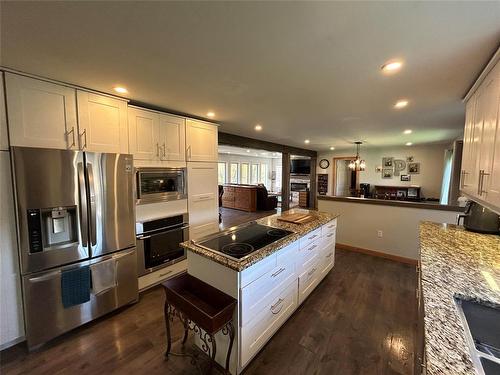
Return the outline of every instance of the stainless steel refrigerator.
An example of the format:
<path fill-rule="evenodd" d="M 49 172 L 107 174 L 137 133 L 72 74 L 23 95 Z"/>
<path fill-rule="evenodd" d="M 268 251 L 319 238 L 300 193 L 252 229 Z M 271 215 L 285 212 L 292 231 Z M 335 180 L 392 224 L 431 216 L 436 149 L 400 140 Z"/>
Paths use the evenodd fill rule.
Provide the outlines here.
<path fill-rule="evenodd" d="M 131 155 L 19 147 L 12 147 L 12 157 L 15 186 L 20 259 L 27 344 L 30 350 L 61 334 L 138 299 L 138 289 L 135 242 L 135 208 L 133 180 L 133 163 Z"/>

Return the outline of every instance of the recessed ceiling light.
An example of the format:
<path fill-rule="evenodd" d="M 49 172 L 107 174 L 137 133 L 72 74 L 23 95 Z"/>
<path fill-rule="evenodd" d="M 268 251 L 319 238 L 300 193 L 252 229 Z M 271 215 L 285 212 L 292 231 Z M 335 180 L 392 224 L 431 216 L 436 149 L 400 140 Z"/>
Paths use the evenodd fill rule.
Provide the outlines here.
<path fill-rule="evenodd" d="M 330 150 L 333 150 L 331 151 L 335 150 L 335 147 L 331 146 L 333 147 L 330 147 Z"/>
<path fill-rule="evenodd" d="M 121 94 L 125 94 L 129 92 L 128 91 L 126 88 L 123 87 L 117 86 L 113 88 L 115 91 Z"/>
<path fill-rule="evenodd" d="M 251 151 L 247 149 L 246 152 L 248 153 L 252 152 Z"/>
<path fill-rule="evenodd" d="M 311 140 L 307 139 L 303 141 L 305 142 L 304 143 L 308 144 L 311 142 L 309 141 Z"/>
<path fill-rule="evenodd" d="M 404 145 L 408 146 L 412 146 L 412 142 L 408 142 Z"/>
<path fill-rule="evenodd" d="M 403 99 L 401 100 L 399 100 L 395 103 L 394 108 L 399 109 L 406 107 L 408 105 L 408 101 Z"/>
<path fill-rule="evenodd" d="M 381 67 L 382 71 L 386 72 L 387 73 L 392 73 L 396 72 L 400 70 L 403 64 L 401 61 L 390 61 L 386 63 Z"/>
<path fill-rule="evenodd" d="M 405 129 L 403 133 L 406 134 L 411 134 L 412 132 L 412 130 L 411 129 L 407 129 L 406 131 Z"/>
<path fill-rule="evenodd" d="M 215 115 L 216 114 L 212 111 L 208 111 L 206 115 L 211 118 L 213 118 Z"/>
<path fill-rule="evenodd" d="M 254 129 L 257 131 L 261 131 L 262 130 L 262 126 L 259 124 L 257 124 Z"/>

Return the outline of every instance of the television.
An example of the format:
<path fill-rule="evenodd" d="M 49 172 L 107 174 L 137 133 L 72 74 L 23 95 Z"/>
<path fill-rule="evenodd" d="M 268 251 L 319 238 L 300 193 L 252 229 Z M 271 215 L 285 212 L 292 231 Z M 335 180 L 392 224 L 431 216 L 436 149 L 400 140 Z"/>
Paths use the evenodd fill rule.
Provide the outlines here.
<path fill-rule="evenodd" d="M 299 174 L 306 175 L 310 174 L 311 166 L 311 160 L 309 159 L 292 159 L 291 162 L 291 166 L 290 173 L 293 174 Z"/>

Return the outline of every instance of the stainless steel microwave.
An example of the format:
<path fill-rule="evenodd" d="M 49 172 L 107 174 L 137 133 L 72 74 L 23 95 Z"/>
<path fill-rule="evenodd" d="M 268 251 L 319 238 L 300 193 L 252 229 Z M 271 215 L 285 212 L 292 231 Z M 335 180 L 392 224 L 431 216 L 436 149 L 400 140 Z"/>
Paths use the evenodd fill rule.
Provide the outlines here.
<path fill-rule="evenodd" d="M 136 179 L 137 201 L 138 204 L 185 199 L 187 198 L 186 177 L 186 168 L 150 168 L 136 168 Z"/>

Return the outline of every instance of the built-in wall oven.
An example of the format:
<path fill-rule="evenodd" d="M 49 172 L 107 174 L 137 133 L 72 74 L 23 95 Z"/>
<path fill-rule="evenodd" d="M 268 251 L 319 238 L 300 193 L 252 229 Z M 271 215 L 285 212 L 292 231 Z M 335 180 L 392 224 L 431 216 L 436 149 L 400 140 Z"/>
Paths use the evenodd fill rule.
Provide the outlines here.
<path fill-rule="evenodd" d="M 186 258 L 185 250 L 180 245 L 180 243 L 188 240 L 189 236 L 188 213 L 179 215 L 149 220 L 136 223 L 138 264 L 138 275 L 141 276 L 157 270 L 180 261 Z"/>
<path fill-rule="evenodd" d="M 138 204 L 158 202 L 185 199 L 187 198 L 186 177 L 186 168 L 146 168 L 136 168 L 136 180 L 137 202 Z"/>

